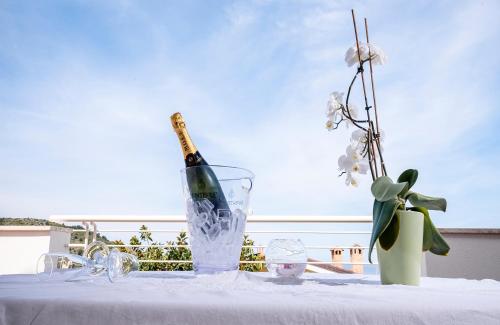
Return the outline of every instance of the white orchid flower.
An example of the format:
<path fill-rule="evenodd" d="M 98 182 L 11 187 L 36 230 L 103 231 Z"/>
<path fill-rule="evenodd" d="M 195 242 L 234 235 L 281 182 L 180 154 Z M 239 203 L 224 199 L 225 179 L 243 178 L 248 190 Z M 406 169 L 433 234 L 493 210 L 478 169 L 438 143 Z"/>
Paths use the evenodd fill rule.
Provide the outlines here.
<path fill-rule="evenodd" d="M 348 186 L 350 185 L 355 186 L 359 185 L 357 179 L 353 177 L 353 173 L 365 174 L 367 173 L 369 166 L 368 166 L 366 158 L 362 157 L 357 146 L 349 145 L 346 149 L 346 154 L 339 157 L 338 163 L 340 171 L 346 173 L 346 178 L 345 182 Z"/>
<path fill-rule="evenodd" d="M 345 54 L 345 62 L 347 63 L 348 67 L 350 67 L 360 62 L 359 61 L 359 60 L 357 52 L 357 47 L 358 46 L 354 45 L 347 50 Z M 366 60 L 368 57 L 368 51 L 364 51 L 367 49 L 363 46 L 363 43 L 359 43 L 360 52 L 361 60 Z"/>
<path fill-rule="evenodd" d="M 360 174 L 367 174 L 367 173 L 369 166 L 368 164 L 364 163 L 357 163 L 353 165 L 352 170 L 354 172 L 356 172 Z"/>
<path fill-rule="evenodd" d="M 351 133 L 351 142 L 357 144 L 366 142 L 367 138 L 367 132 L 361 129 L 357 129 Z"/>
<path fill-rule="evenodd" d="M 350 157 L 346 155 L 341 155 L 343 156 L 340 156 L 338 161 L 339 169 L 340 171 L 349 172 L 351 171 L 355 163 L 355 161 Z"/>
<path fill-rule="evenodd" d="M 330 96 L 332 96 L 338 103 L 342 104 L 343 100 L 343 97 L 344 93 L 342 92 L 341 92 L 336 91 L 332 92 Z"/>
<path fill-rule="evenodd" d="M 344 156 L 341 156 L 346 158 L 343 159 L 345 165 L 342 167 L 349 167 L 351 168 L 345 171 L 346 175 L 345 184 L 348 186 L 352 186 L 357 187 L 358 183 L 357 179 L 353 176 L 354 173 L 365 174 L 366 174 L 368 170 L 368 166 L 366 163 L 362 163 L 356 162 L 351 165 L 349 165 L 345 162 L 349 161 L 349 159 Z M 339 163 L 340 165 L 340 160 Z"/>
<path fill-rule="evenodd" d="M 359 161 L 361 157 L 360 156 L 358 152 L 358 148 L 356 146 L 349 145 L 346 149 L 346 156 L 350 159 L 355 162 Z"/>
<path fill-rule="evenodd" d="M 328 103 L 327 104 L 327 108 L 326 115 L 328 119 L 326 123 L 326 128 L 330 131 L 335 128 L 335 124 L 339 122 L 342 117 L 343 97 L 343 93 L 339 92 L 332 92 L 329 97 Z"/>
<path fill-rule="evenodd" d="M 339 92 L 332 92 L 329 97 L 329 99 L 327 105 L 327 109 L 326 116 L 330 118 L 336 115 L 338 111 L 342 108 L 343 98 L 343 93 Z"/>
<path fill-rule="evenodd" d="M 369 44 L 370 53 L 372 57 L 372 64 L 377 65 L 384 65 L 387 61 L 387 57 L 386 55 L 381 48 L 373 44 Z"/>
<path fill-rule="evenodd" d="M 329 132 L 330 131 L 334 130 L 334 125 L 335 125 L 333 120 L 329 119 L 326 123 L 326 128 Z"/>
<path fill-rule="evenodd" d="M 352 185 L 352 186 L 356 187 L 358 186 L 358 182 L 356 178 L 353 177 L 351 172 L 347 172 L 346 178 L 345 182 L 346 186 Z"/>
<path fill-rule="evenodd" d="M 364 61 L 368 59 L 370 52 L 372 59 L 372 64 L 378 65 L 382 65 L 386 63 L 387 57 L 381 48 L 373 44 L 369 44 L 369 46 L 365 43 L 359 42 L 359 49 L 361 60 Z M 358 53 L 356 44 L 348 49 L 345 55 L 345 61 L 349 67 L 359 63 Z"/>

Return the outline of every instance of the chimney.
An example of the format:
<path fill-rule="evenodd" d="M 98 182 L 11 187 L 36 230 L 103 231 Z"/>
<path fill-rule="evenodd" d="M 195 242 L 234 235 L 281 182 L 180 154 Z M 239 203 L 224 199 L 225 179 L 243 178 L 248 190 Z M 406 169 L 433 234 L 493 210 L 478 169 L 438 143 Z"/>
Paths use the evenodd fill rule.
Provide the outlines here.
<path fill-rule="evenodd" d="M 362 263 L 363 261 L 363 250 L 362 250 L 360 245 L 358 244 L 354 244 L 350 249 L 350 262 L 353 263 Z M 362 274 L 363 272 L 363 264 L 352 264 L 352 270 L 354 273 L 358 273 Z"/>
<path fill-rule="evenodd" d="M 333 265 L 337 267 L 343 267 L 343 252 L 344 250 L 340 248 L 336 247 L 332 247 L 334 248 L 330 249 Z"/>

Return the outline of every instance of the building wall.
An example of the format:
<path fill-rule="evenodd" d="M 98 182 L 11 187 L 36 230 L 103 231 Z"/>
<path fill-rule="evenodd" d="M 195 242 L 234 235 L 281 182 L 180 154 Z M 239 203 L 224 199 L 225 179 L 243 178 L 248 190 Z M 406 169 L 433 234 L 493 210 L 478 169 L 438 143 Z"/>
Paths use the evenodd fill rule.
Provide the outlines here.
<path fill-rule="evenodd" d="M 496 229 L 442 229 L 441 232 L 451 248 L 448 256 L 438 256 L 428 252 L 425 254 L 426 270 L 427 276 L 434 277 L 445 277 L 475 279 L 491 279 L 500 280 L 500 230 Z"/>
<path fill-rule="evenodd" d="M 0 274 L 31 274 L 35 272 L 36 262 L 41 254 L 49 252 L 68 252 L 68 246 L 71 234 L 70 230 L 62 228 L 46 226 L 4 226 L 0 228 Z"/>
<path fill-rule="evenodd" d="M 71 231 L 67 231 L 66 229 L 62 230 L 61 228 L 53 228 L 50 232 L 50 237 L 49 252 L 60 252 L 69 253 L 69 245 L 71 237 Z"/>

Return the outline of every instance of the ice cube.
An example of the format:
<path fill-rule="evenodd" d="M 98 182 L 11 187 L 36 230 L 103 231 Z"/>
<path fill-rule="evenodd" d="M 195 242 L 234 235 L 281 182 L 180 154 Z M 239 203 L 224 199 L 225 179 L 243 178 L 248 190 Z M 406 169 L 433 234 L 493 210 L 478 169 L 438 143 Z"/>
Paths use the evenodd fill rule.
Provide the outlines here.
<path fill-rule="evenodd" d="M 231 226 L 232 220 L 232 215 L 230 210 L 228 209 L 219 209 L 218 212 L 218 219 L 221 226 L 221 230 L 225 231 L 229 231 Z"/>
<path fill-rule="evenodd" d="M 198 212 L 205 212 L 209 213 L 212 211 L 213 211 L 214 206 L 212 202 L 207 199 L 203 199 L 199 201 L 198 202 Z"/>
<path fill-rule="evenodd" d="M 214 225 L 212 224 L 217 224 L 218 222 L 218 218 L 216 212 L 212 210 L 209 215 L 208 218 L 207 218 L 210 223 L 210 224 Z"/>
<path fill-rule="evenodd" d="M 198 218 L 199 222 L 204 223 L 209 221 L 210 219 L 210 217 L 209 213 L 204 212 L 197 214 L 197 220 Z"/>
<path fill-rule="evenodd" d="M 212 225 L 211 225 L 207 222 L 204 223 L 199 227 L 202 233 L 206 235 L 208 235 L 213 227 Z"/>
<path fill-rule="evenodd" d="M 221 228 L 220 224 L 216 223 L 217 224 L 213 224 L 207 231 L 207 234 L 208 238 L 212 241 L 216 240 L 219 235 L 221 231 Z"/>
<path fill-rule="evenodd" d="M 242 210 L 238 209 L 237 209 L 233 211 L 232 216 L 233 221 L 232 226 L 232 231 L 236 233 L 243 232 L 246 218 L 246 216 Z"/>

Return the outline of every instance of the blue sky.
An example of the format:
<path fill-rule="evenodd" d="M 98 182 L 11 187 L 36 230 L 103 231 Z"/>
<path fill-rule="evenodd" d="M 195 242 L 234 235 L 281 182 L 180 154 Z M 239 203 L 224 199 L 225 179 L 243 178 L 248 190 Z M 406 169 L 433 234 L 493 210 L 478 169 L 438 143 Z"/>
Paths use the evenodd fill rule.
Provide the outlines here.
<path fill-rule="evenodd" d="M 440 195 L 448 198 L 449 212 L 433 214 L 436 225 L 452 227 L 500 227 L 497 205 L 500 192 L 499 98 L 500 68 L 497 58 L 500 38 L 500 4 L 496 1 L 259 1 L 46 1 L 40 2 L 2 1 L 0 9 L 0 215 L 46 217 L 52 214 L 175 214 L 183 212 L 179 170 L 184 166 L 179 146 L 168 119 L 174 111 L 182 111 L 195 143 L 209 162 L 248 167 L 257 175 L 252 205 L 255 214 L 334 215 L 366 215 L 371 213 L 370 179 L 363 177 L 359 188 L 347 188 L 337 174 L 337 160 L 346 147 L 350 131 L 329 132 L 324 128 L 326 101 L 331 90 L 345 91 L 353 70 L 344 64 L 344 52 L 354 41 L 349 8 L 355 7 L 359 18 L 369 18 L 371 40 L 384 49 L 390 61 L 375 70 L 381 125 L 386 134 L 385 151 L 389 172 L 395 179 L 405 168 L 418 168 L 421 176 L 414 190 L 430 195 Z M 354 100 L 361 106 L 360 88 Z"/>

